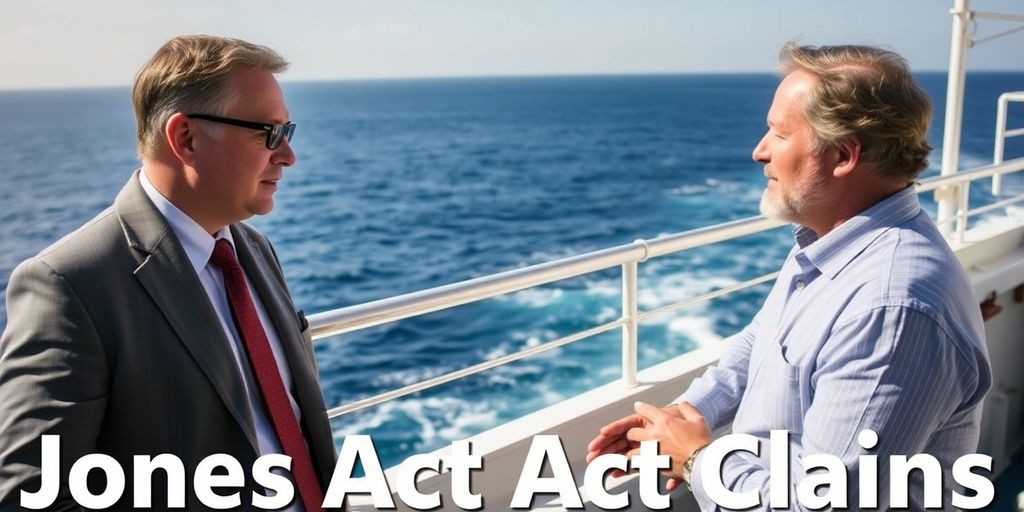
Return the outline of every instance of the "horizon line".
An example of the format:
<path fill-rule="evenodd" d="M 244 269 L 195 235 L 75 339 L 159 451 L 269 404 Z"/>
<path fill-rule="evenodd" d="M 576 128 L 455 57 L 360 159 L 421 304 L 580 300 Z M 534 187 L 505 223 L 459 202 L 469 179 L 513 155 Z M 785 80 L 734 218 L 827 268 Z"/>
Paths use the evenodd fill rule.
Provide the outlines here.
<path fill-rule="evenodd" d="M 566 78 L 639 77 L 668 76 L 693 76 L 697 75 L 716 76 L 743 75 L 777 75 L 776 71 L 762 71 L 727 70 L 723 71 L 666 71 L 636 72 L 591 72 L 569 73 L 528 73 L 444 75 L 396 76 L 345 77 L 325 78 L 302 78 L 290 79 L 284 76 L 278 81 L 282 84 L 326 83 L 353 82 L 372 82 L 448 80 L 499 79 Z M 131 87 L 131 82 L 113 84 L 65 85 L 47 85 L 23 87 L 9 87 L 0 85 L 0 93 L 18 92 L 111 89 Z M 1006 73 L 1024 74 L 1024 69 L 979 69 L 966 71 L 968 75 L 975 74 Z M 940 73 L 945 74 L 948 70 L 936 68 L 912 70 L 913 74 L 922 73 L 929 74 Z"/>

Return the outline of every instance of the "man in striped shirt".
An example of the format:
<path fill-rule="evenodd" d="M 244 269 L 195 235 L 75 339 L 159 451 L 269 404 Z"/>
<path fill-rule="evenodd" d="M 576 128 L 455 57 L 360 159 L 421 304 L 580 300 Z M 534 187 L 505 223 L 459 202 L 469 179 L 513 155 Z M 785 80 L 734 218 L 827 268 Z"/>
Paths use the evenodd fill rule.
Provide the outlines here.
<path fill-rule="evenodd" d="M 701 478 L 702 449 L 713 440 L 711 430 L 732 422 L 732 432 L 752 435 L 763 441 L 758 455 L 739 450 L 723 458 L 720 481 L 730 493 L 757 491 L 761 509 L 768 510 L 774 480 L 790 487 L 788 509 L 803 509 L 792 491 L 810 471 L 803 458 L 820 453 L 837 457 L 845 467 L 845 506 L 852 509 L 901 507 L 903 497 L 890 492 L 890 455 L 928 454 L 939 461 L 942 483 L 925 482 L 920 470 L 909 478 L 909 508 L 920 510 L 932 503 L 940 488 L 942 506 L 949 508 L 956 483 L 949 473 L 956 459 L 977 449 L 983 398 L 992 383 L 980 312 L 965 273 L 932 221 L 920 207 L 912 182 L 926 167 L 931 107 L 926 95 L 915 83 L 903 58 L 892 52 L 865 46 L 799 47 L 789 43 L 781 53 L 782 79 L 767 117 L 767 132 L 752 152 L 769 179 L 759 207 L 766 216 L 797 223 L 796 242 L 761 310 L 744 330 L 729 338 L 722 358 L 671 405 L 662 409 L 639 403 L 636 414 L 607 425 L 589 446 L 588 461 L 606 453 L 631 453 L 642 440 L 658 440 L 661 453 L 671 455 L 670 489 L 686 480 L 703 510 L 719 510 Z M 773 475 L 767 441 L 772 430 L 788 430 L 789 475 Z M 877 496 L 862 496 L 858 475 L 861 455 L 878 456 Z M 868 450 L 858 436 L 867 429 L 878 435 Z"/>

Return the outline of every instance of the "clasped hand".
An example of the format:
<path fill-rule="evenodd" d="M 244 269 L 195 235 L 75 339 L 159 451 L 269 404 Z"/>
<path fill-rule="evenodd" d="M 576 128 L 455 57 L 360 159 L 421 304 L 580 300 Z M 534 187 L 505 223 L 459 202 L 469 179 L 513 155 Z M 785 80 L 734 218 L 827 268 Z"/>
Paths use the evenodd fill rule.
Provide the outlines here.
<path fill-rule="evenodd" d="M 671 467 L 662 472 L 669 477 L 665 490 L 672 491 L 682 483 L 680 476 L 684 464 L 694 451 L 709 444 L 713 439 L 709 425 L 697 409 L 687 402 L 671 405 L 661 408 L 642 402 L 635 402 L 635 413 L 615 421 L 601 428 L 599 434 L 589 443 L 586 461 L 589 463 L 599 456 L 606 454 L 622 454 L 630 457 L 639 453 L 640 443 L 644 441 L 655 440 L 659 441 L 659 452 L 664 455 L 670 455 Z M 613 470 L 613 476 L 620 476 L 624 474 L 621 470 Z"/>

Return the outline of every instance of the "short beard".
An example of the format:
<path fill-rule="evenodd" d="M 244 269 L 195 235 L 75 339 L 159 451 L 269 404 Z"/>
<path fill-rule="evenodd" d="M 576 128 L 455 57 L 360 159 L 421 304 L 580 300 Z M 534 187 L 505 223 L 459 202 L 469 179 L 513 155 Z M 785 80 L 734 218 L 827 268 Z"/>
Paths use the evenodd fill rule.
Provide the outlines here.
<path fill-rule="evenodd" d="M 778 220 L 800 224 L 807 216 L 809 210 L 825 202 L 826 190 L 826 178 L 819 174 L 815 174 L 805 183 L 800 184 L 788 194 L 780 195 L 777 190 L 773 198 L 769 198 L 770 191 L 766 188 L 761 197 L 759 207 L 761 214 L 770 219 Z"/>

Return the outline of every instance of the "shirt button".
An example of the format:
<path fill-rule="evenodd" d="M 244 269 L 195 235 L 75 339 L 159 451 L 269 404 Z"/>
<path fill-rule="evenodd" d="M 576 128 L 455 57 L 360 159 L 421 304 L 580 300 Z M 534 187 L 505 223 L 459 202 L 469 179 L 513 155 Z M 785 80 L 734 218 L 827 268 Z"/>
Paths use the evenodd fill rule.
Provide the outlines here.
<path fill-rule="evenodd" d="M 797 281 L 796 286 L 797 289 L 799 290 L 803 290 L 805 286 L 805 283 L 801 280 L 802 281 Z"/>

